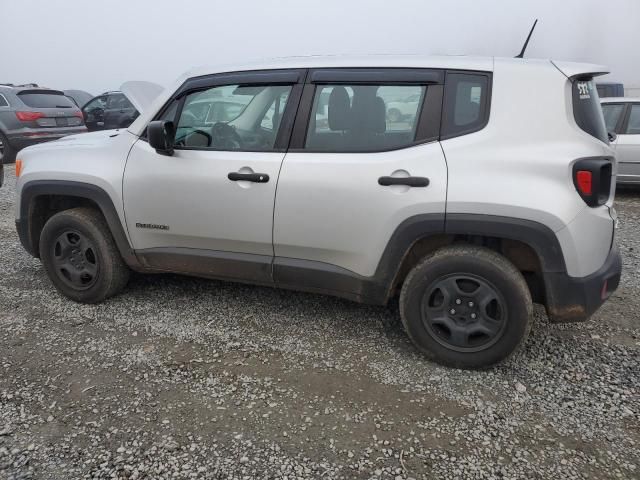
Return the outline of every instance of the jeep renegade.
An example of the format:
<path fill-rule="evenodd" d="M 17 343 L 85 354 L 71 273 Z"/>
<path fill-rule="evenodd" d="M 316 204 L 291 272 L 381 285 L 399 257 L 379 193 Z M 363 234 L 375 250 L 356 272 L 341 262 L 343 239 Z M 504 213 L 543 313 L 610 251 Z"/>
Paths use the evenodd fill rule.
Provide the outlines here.
<path fill-rule="evenodd" d="M 400 314 L 409 337 L 424 355 L 443 364 L 465 368 L 486 367 L 507 358 L 525 339 L 530 327 L 533 301 L 544 305 L 551 322 L 585 321 L 618 286 L 622 264 L 615 243 L 615 213 L 613 206 L 616 166 L 592 77 L 606 72 L 599 66 L 543 60 L 454 57 L 311 57 L 193 71 L 155 99 L 127 129 L 81 134 L 21 151 L 17 165 L 17 231 L 26 250 L 41 260 L 56 289 L 73 300 L 92 304 L 113 296 L 126 286 L 130 269 L 142 272 L 170 272 L 334 295 L 364 303 L 383 305 L 399 293 Z M 401 115 L 389 115 L 389 105 L 403 104 Z"/>

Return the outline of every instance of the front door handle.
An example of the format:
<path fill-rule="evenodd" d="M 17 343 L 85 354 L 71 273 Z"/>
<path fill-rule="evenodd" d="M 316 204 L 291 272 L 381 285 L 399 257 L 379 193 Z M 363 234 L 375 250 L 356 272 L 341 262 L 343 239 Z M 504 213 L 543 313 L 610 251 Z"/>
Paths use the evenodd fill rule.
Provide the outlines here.
<path fill-rule="evenodd" d="M 262 173 L 244 173 L 232 172 L 228 174 L 228 179 L 234 181 L 247 181 L 257 183 L 267 183 L 269 180 L 269 175 Z"/>
<path fill-rule="evenodd" d="M 424 177 L 416 177 L 412 176 L 408 177 L 397 177 L 383 176 L 378 179 L 379 185 L 384 186 L 400 185 L 404 185 L 412 187 L 427 187 L 430 183 L 428 178 Z"/>

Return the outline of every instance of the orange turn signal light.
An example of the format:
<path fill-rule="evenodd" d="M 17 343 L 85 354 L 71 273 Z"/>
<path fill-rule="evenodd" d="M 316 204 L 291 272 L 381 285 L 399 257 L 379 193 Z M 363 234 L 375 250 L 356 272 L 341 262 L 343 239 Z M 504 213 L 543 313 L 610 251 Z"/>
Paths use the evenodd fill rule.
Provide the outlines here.
<path fill-rule="evenodd" d="M 16 177 L 19 177 L 22 171 L 23 167 L 23 163 L 21 159 L 17 159 L 15 163 L 15 173 Z"/>

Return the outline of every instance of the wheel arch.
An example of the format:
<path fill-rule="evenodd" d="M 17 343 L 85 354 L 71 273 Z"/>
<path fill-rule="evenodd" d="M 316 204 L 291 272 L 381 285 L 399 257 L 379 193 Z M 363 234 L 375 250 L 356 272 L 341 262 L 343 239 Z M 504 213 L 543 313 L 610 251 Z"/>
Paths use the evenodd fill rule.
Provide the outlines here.
<path fill-rule="evenodd" d="M 48 218 L 60 211 L 81 206 L 87 206 L 97 209 L 103 216 L 115 241 L 121 256 L 131 268 L 138 268 L 138 262 L 116 209 L 113 201 L 107 192 L 98 186 L 86 183 L 61 180 L 34 180 L 23 184 L 20 194 L 19 217 L 16 221 L 16 225 L 22 246 L 34 257 L 39 257 L 38 245 L 41 232 Z"/>
<path fill-rule="evenodd" d="M 410 270 L 425 256 L 438 249 L 451 244 L 462 243 L 487 247 L 501 254 L 513 263 L 524 275 L 533 298 L 539 303 L 546 303 L 546 296 L 545 274 L 553 272 L 565 273 L 566 268 L 560 244 L 554 232 L 548 227 L 538 222 L 523 219 L 499 216 L 476 214 L 447 214 L 446 217 L 433 215 L 421 215 L 413 217 L 400 224 L 392 236 L 379 263 L 376 273 L 379 282 L 387 287 L 384 304 L 398 291 Z"/>

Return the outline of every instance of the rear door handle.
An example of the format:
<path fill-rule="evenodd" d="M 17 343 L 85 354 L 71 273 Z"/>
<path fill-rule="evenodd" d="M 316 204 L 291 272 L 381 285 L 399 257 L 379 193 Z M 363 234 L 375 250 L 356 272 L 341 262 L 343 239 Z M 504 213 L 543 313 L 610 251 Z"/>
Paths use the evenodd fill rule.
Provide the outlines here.
<path fill-rule="evenodd" d="M 379 185 L 384 186 L 400 185 L 404 185 L 412 187 L 427 187 L 430 183 L 428 178 L 424 177 L 416 177 L 412 176 L 408 177 L 397 177 L 383 176 L 378 179 Z"/>
<path fill-rule="evenodd" d="M 234 181 L 247 181 L 257 183 L 267 183 L 269 180 L 269 175 L 262 173 L 244 173 L 232 172 L 228 174 L 228 179 Z"/>

